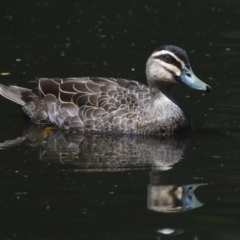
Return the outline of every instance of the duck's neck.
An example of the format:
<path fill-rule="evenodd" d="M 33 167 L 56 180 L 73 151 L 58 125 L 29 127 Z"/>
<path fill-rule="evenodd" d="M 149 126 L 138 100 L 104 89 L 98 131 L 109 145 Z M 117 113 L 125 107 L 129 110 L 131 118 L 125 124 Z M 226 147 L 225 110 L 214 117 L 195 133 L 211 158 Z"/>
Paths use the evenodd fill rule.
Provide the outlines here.
<path fill-rule="evenodd" d="M 151 95 L 151 101 L 148 107 L 146 118 L 146 123 L 144 127 L 146 131 L 150 131 L 155 133 L 166 134 L 172 133 L 180 130 L 184 131 L 184 130 L 188 129 L 189 125 L 190 125 L 189 120 L 186 114 L 179 105 L 172 97 L 171 92 L 172 84 L 165 83 L 160 85 L 162 86 L 150 85 L 149 87 Z"/>
<path fill-rule="evenodd" d="M 182 109 L 181 109 L 173 98 L 171 94 L 171 90 L 172 86 L 167 84 L 163 84 L 165 85 L 157 86 L 159 87 L 153 85 L 151 86 L 150 87 L 151 99 L 150 103 L 148 107 L 149 113 L 149 117 L 153 119 L 160 119 L 163 121 L 168 121 L 168 119 L 176 117 L 176 113 L 179 117 L 179 113 L 183 112 L 182 111 Z"/>
<path fill-rule="evenodd" d="M 149 87 L 151 95 L 151 102 L 154 103 L 154 101 L 158 101 L 163 98 L 167 98 L 171 101 L 175 103 L 175 100 L 173 98 L 171 94 L 171 90 L 173 85 L 172 83 L 163 83 L 159 84 L 153 83 L 155 84 L 149 84 Z"/>

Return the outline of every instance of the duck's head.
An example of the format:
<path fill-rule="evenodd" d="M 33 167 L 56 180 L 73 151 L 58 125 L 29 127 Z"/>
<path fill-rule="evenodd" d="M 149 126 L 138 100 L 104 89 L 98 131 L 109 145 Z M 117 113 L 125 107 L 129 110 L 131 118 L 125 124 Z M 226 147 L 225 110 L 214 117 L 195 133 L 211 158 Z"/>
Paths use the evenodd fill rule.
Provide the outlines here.
<path fill-rule="evenodd" d="M 199 90 L 207 91 L 207 92 L 211 91 L 211 87 L 199 79 L 193 72 L 190 65 L 187 54 L 184 50 L 176 46 L 169 45 L 165 45 L 158 48 L 152 53 L 147 62 L 146 69 L 146 73 L 147 77 L 150 87 L 155 87 L 160 89 L 166 87 L 170 87 L 175 83 L 179 83 L 177 82 L 183 83 L 191 88 Z"/>

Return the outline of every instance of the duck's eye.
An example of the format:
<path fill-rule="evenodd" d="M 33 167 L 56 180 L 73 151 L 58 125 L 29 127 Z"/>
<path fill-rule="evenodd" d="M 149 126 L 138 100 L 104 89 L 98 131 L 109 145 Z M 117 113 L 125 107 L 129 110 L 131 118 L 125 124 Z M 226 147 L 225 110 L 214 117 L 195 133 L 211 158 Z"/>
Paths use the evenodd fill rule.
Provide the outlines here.
<path fill-rule="evenodd" d="M 164 61 L 168 63 L 172 63 L 173 61 L 172 57 L 168 55 L 167 54 L 164 58 Z"/>

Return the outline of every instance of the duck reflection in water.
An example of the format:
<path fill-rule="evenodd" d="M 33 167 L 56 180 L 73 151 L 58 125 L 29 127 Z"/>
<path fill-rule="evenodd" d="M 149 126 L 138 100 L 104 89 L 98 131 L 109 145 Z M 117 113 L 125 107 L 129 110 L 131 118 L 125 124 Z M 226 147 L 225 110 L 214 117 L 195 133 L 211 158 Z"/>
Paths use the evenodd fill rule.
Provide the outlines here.
<path fill-rule="evenodd" d="M 183 178 L 183 174 L 180 170 L 173 179 L 171 171 L 182 158 L 187 145 L 189 141 L 188 137 L 179 139 L 169 138 L 133 137 L 120 136 L 84 135 L 71 134 L 64 131 L 54 131 L 49 128 L 42 129 L 36 126 L 26 130 L 22 137 L 12 140 L 6 141 L 0 144 L 0 149 L 2 149 L 16 145 L 25 144 L 32 147 L 41 149 L 40 155 L 40 159 L 47 162 L 58 161 L 75 166 L 75 171 L 122 171 L 131 168 L 130 170 L 148 168 L 150 172 L 150 183 L 148 187 L 147 198 L 146 204 L 148 209 L 164 215 L 168 215 L 169 221 L 162 223 L 156 228 L 157 234 L 166 235 L 179 235 L 188 232 L 189 226 L 185 223 L 180 223 L 174 213 L 190 211 L 203 205 L 197 198 L 194 193 L 198 187 L 204 187 L 204 183 L 199 183 L 195 184 L 187 180 L 183 183 L 179 180 Z M 213 232 L 216 239 L 239 239 L 239 233 L 238 228 L 226 228 L 221 222 L 220 227 L 214 223 Z M 203 223 L 198 226 L 194 223 L 194 236 L 199 236 L 198 232 L 209 234 L 209 228 L 202 227 Z M 232 201 L 234 194 L 227 197 Z M 186 220 L 188 224 L 193 218 Z M 225 208 L 223 209 L 224 215 L 226 214 Z M 205 220 L 210 216 L 207 214 Z M 213 239 L 212 235 L 209 239 Z M 214 215 L 216 210 L 214 209 Z"/>
<path fill-rule="evenodd" d="M 148 187 L 148 196 L 147 203 L 148 209 L 159 212 L 172 213 L 178 212 L 182 212 L 190 210 L 203 206 L 203 204 L 195 197 L 194 190 L 200 186 L 208 185 L 206 184 L 201 184 L 171 185 L 162 185 L 160 181 L 159 182 L 160 176 L 160 171 L 151 170 L 150 175 L 151 181 Z"/>
<path fill-rule="evenodd" d="M 182 158 L 184 151 L 189 140 L 187 136 L 179 138 L 158 138 L 138 136 L 95 135 L 81 135 L 59 130 L 55 131 L 51 128 L 43 128 L 35 125 L 24 132 L 23 136 L 14 140 L 10 140 L 0 144 L 0 148 L 2 148 L 18 144 L 24 143 L 33 147 L 40 147 L 40 159 L 51 162 L 61 162 L 65 164 L 72 164 L 76 166 L 74 171 L 78 172 L 105 171 L 119 171 L 139 169 L 149 167 L 153 168 L 150 174 L 150 184 L 148 188 L 147 206 L 151 210 L 159 212 L 180 212 L 193 209 L 204 205 L 194 196 L 194 190 L 198 187 L 206 184 L 187 184 L 183 185 L 173 184 L 162 184 L 160 180 L 162 171 L 170 170 L 173 165 L 179 162 Z"/>
<path fill-rule="evenodd" d="M 54 162 L 75 165 L 74 172 L 113 171 L 138 170 L 147 168 L 151 169 L 150 174 L 150 182 L 147 193 L 147 208 L 152 211 L 164 213 L 172 213 L 183 212 L 197 208 L 203 205 L 194 195 L 194 189 L 205 184 L 186 184 L 182 185 L 177 182 L 169 184 L 169 180 L 164 178 L 163 173 L 169 170 L 182 159 L 186 147 L 189 141 L 189 136 L 178 138 L 160 138 L 133 136 L 99 135 L 78 135 L 67 131 L 55 130 L 51 128 L 41 128 L 35 125 L 24 132 L 23 136 L 13 140 L 6 141 L 0 144 L 0 149 L 16 145 L 24 144 L 36 148 L 40 148 L 40 159 L 49 162 Z M 169 225 L 167 230 L 160 227 L 157 231 L 158 234 L 176 235 L 180 235 L 185 231 L 182 229 L 173 229 Z"/>
<path fill-rule="evenodd" d="M 153 167 L 160 170 L 166 170 L 171 168 L 175 164 L 181 160 L 184 150 L 189 139 L 188 137 L 174 138 L 157 138 L 146 136 L 110 135 L 80 135 L 61 130 L 56 131 L 52 128 L 42 128 L 34 124 L 32 127 L 24 132 L 22 137 L 12 140 L 6 141 L 0 144 L 0 148 L 3 148 L 24 143 L 32 147 L 36 147 L 40 148 L 40 159 L 50 161 L 58 161 L 65 163 L 74 164 L 76 167 L 76 171 L 90 171 L 94 169 L 102 171 L 104 170 L 111 171 L 125 170 L 127 168 Z"/>

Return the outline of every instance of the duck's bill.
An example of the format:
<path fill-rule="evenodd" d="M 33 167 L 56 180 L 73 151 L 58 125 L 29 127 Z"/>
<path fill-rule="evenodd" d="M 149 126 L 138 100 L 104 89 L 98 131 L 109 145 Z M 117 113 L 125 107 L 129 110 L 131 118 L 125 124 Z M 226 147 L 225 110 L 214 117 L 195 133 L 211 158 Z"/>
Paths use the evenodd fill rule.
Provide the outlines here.
<path fill-rule="evenodd" d="M 190 70 L 187 68 L 183 68 L 181 75 L 179 79 L 179 81 L 185 84 L 189 87 L 195 89 L 209 92 L 211 91 L 211 87 L 202 81 L 195 75 L 191 69 Z"/>

